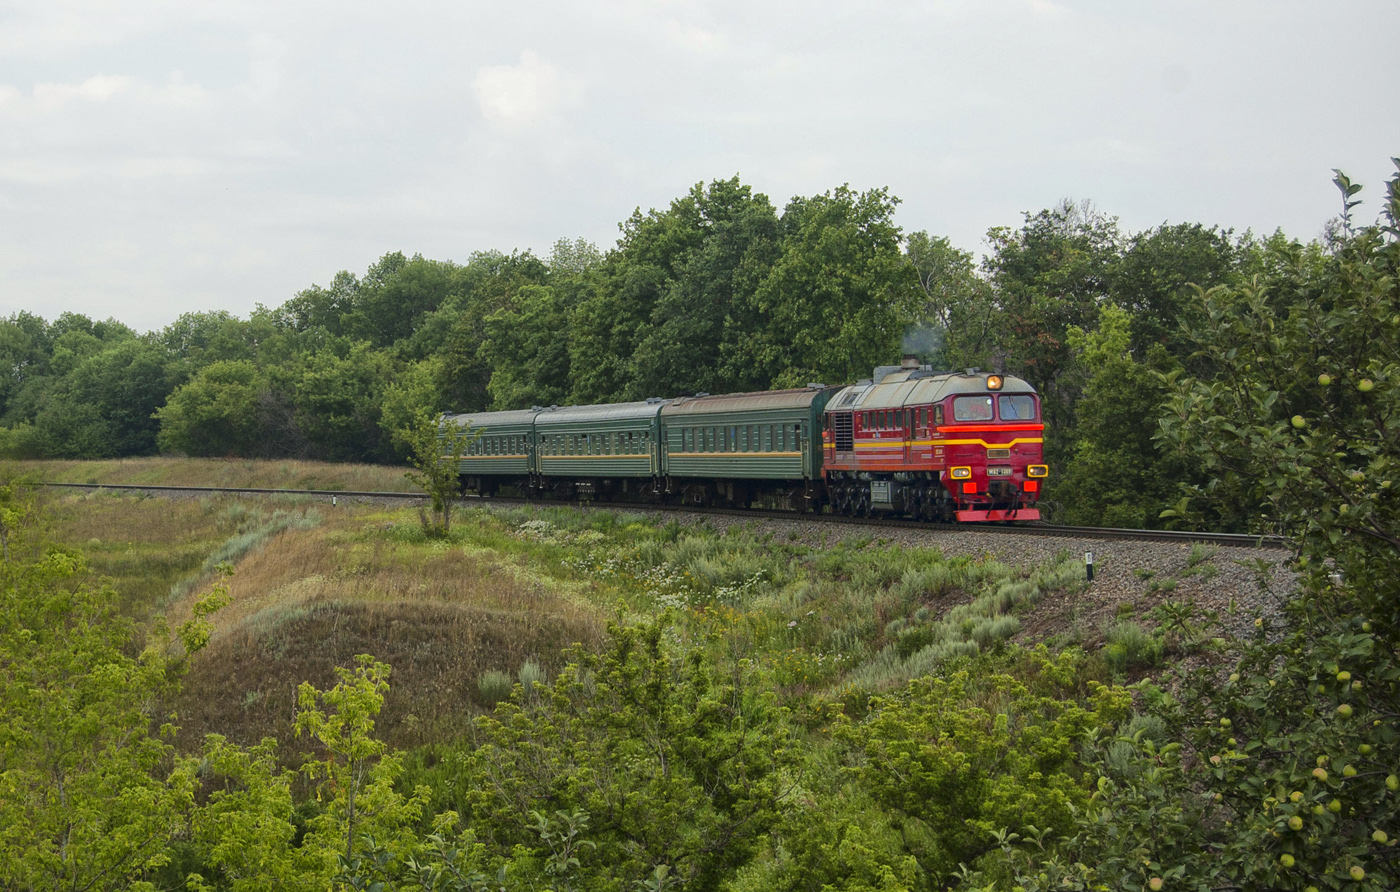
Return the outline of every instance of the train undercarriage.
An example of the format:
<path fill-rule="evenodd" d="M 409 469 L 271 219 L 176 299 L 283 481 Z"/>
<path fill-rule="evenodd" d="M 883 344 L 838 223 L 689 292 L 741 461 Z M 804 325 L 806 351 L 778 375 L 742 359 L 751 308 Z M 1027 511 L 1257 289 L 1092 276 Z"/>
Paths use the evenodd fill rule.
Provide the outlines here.
<path fill-rule="evenodd" d="M 860 472 L 839 472 L 830 476 L 829 497 L 833 513 L 862 517 L 878 514 L 889 514 L 933 522 L 987 522 L 1040 520 L 1040 513 L 1033 503 L 1026 503 L 1020 490 L 1009 482 L 996 481 L 989 484 L 989 491 L 956 496 L 943 484 L 938 473 L 918 472 L 882 475 Z"/>
<path fill-rule="evenodd" d="M 469 477 L 462 477 L 463 489 L 487 498 L 507 488 L 526 498 L 550 501 L 587 502 L 592 501 L 764 509 L 805 513 L 819 512 L 829 507 L 830 513 L 856 517 L 883 515 L 901 516 L 932 522 L 994 522 L 1039 520 L 1040 514 L 1034 503 L 1023 502 L 1020 492 L 1009 483 L 993 482 L 991 492 L 955 497 L 943 484 L 936 473 L 885 475 L 852 472 L 833 475 L 829 487 L 820 481 L 664 478 Z"/>

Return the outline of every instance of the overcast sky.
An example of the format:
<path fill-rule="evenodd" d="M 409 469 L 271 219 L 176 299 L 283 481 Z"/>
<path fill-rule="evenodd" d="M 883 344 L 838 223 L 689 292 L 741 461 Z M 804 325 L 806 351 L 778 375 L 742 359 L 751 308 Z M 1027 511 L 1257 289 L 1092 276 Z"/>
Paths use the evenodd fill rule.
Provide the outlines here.
<path fill-rule="evenodd" d="M 780 207 L 794 195 L 885 186 L 902 201 L 896 220 L 906 232 L 924 229 L 980 253 L 986 230 L 1067 198 L 1091 200 L 1131 232 L 1182 220 L 1313 238 L 1339 207 L 1330 169 L 1338 166 L 1366 185 L 1363 219 L 1372 219 L 1400 142 L 1400 2 L 1392 0 L 1162 2 L 1011 0 L 924 2 L 399 2 L 224 0 L 0 0 L 0 316 L 24 309 L 51 319 L 66 310 L 158 329 L 186 311 L 273 306 L 346 268 L 358 273 L 389 250 L 464 262 L 474 250 L 547 249 L 558 238 L 584 236 L 606 249 L 633 208 L 662 208 L 697 182 L 737 175 Z"/>

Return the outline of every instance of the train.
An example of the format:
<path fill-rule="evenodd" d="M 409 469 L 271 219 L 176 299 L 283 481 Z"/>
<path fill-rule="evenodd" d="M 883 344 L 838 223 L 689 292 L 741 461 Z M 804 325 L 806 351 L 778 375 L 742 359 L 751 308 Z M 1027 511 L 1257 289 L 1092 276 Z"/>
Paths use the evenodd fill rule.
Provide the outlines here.
<path fill-rule="evenodd" d="M 1043 461 L 1043 425 L 1039 395 L 1029 383 L 1015 376 L 972 369 L 938 372 L 907 355 L 898 365 L 876 367 L 871 378 L 844 385 L 811 384 L 786 390 L 648 399 L 636 402 L 443 415 L 441 423 L 471 430 L 473 437 L 458 461 L 462 489 L 488 497 L 509 489 L 535 499 L 627 501 L 836 513 L 854 516 L 889 515 L 943 522 L 1016 522 L 1040 520 L 1038 504 L 1049 469 Z"/>

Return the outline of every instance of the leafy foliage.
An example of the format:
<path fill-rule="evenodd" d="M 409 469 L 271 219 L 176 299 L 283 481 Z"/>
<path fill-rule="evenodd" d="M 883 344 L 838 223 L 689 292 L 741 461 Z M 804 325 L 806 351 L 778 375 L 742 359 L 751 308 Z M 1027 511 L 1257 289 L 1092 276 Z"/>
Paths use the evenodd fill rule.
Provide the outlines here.
<path fill-rule="evenodd" d="M 450 789 L 498 852 L 533 844 L 541 832 L 527 818 L 532 813 L 587 813 L 593 849 L 575 854 L 590 871 L 628 885 L 654 875 L 661 865 L 685 888 L 716 889 L 727 872 L 747 860 L 776 814 L 795 755 L 783 711 L 757 684 L 752 672 L 739 665 L 725 675 L 699 650 L 678 656 L 667 643 L 665 623 L 653 623 L 640 627 L 613 627 L 613 640 L 602 655 L 582 654 L 537 698 L 523 690 L 478 724 L 481 745 L 459 762 Z"/>
<path fill-rule="evenodd" d="M 167 846 L 181 831 L 195 792 L 190 765 L 175 762 L 168 738 L 174 729 L 158 711 L 192 654 L 205 647 L 210 632 L 206 617 L 227 601 L 227 591 L 219 586 L 198 602 L 194 617 L 170 634 L 160 627 L 142 648 L 130 623 L 115 615 L 116 593 L 110 586 L 88 584 L 80 556 L 52 549 L 0 562 L 0 667 L 5 683 L 0 705 L 0 883 L 15 889 L 123 888 L 168 859 Z M 161 723 L 159 734 L 152 734 L 152 723 Z"/>

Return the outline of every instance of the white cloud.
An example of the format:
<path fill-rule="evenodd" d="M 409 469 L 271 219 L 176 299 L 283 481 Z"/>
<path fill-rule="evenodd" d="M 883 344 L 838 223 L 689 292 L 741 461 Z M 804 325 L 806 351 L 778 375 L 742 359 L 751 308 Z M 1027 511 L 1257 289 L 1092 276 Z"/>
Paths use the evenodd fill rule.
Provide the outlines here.
<path fill-rule="evenodd" d="M 521 52 L 519 65 L 490 66 L 479 69 L 473 82 L 473 87 L 483 115 L 489 123 L 504 130 L 514 130 L 538 124 L 550 118 L 565 105 L 577 99 L 581 91 L 577 83 L 569 82 L 553 64 L 542 61 L 532 49 Z"/>
<path fill-rule="evenodd" d="M 123 103 L 130 108 L 140 107 L 198 109 L 207 108 L 212 104 L 213 95 L 203 86 L 185 81 L 183 73 L 173 71 L 165 84 L 155 84 L 131 76 L 102 74 L 92 76 L 77 82 L 42 82 L 34 84 L 28 95 L 14 86 L 0 84 L 0 112 L 22 117 L 49 116 L 75 112 L 80 114 L 95 107 Z"/>
<path fill-rule="evenodd" d="M 277 92 L 283 82 L 284 63 L 288 53 L 286 45 L 275 36 L 267 33 L 259 33 L 252 36 L 249 47 L 248 83 L 254 93 L 266 95 Z"/>
<path fill-rule="evenodd" d="M 726 49 L 727 42 L 722 34 L 697 27 L 683 24 L 672 18 L 665 23 L 665 31 L 670 43 L 688 50 L 704 53 L 718 53 Z"/>
<path fill-rule="evenodd" d="M 102 102 L 128 91 L 133 83 L 132 78 L 112 75 L 96 75 L 76 84 L 50 83 L 37 83 L 33 89 L 33 100 L 38 109 L 44 111 L 58 110 L 72 102 L 82 101 L 91 102 Z"/>

